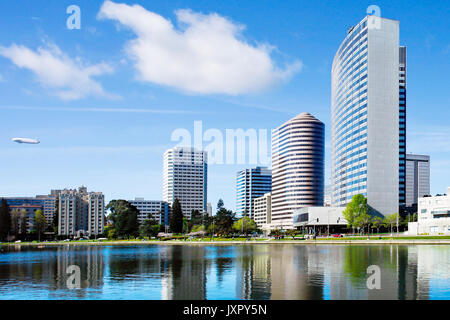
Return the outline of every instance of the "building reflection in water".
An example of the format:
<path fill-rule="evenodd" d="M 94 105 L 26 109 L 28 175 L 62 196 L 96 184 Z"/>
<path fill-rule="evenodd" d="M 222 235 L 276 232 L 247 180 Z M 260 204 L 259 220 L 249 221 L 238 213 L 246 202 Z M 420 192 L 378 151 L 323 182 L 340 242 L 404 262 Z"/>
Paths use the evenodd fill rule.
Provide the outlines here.
<path fill-rule="evenodd" d="M 36 299 L 125 299 L 184 299 L 193 300 L 216 299 L 294 300 L 323 299 L 343 300 L 348 299 L 450 299 L 450 249 L 444 245 L 337 245 L 269 244 L 242 245 L 196 245 L 113 246 L 60 246 L 41 249 L 16 245 L 0 253 L 0 297 L 8 299 L 20 299 L 26 297 Z M 67 289 L 67 268 L 71 265 L 79 265 L 81 273 L 81 290 L 71 290 Z M 378 265 L 381 271 L 381 290 L 368 289 L 366 284 L 368 276 L 367 267 L 371 265 Z"/>
<path fill-rule="evenodd" d="M 164 300 L 202 300 L 206 299 L 206 274 L 208 267 L 208 261 L 205 257 L 207 249 L 203 246 L 191 246 L 173 245 L 164 247 L 166 253 L 163 259 L 162 286 L 161 298 Z"/>

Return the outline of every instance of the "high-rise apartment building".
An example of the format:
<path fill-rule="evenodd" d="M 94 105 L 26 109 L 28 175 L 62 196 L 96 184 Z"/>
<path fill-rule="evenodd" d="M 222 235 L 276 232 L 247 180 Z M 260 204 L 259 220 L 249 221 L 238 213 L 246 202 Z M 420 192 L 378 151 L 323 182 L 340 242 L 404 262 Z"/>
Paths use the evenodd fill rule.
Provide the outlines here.
<path fill-rule="evenodd" d="M 355 194 L 362 194 L 367 197 L 369 206 L 375 211 L 384 215 L 398 212 L 401 203 L 400 195 L 404 194 L 401 183 L 404 185 L 404 156 L 406 148 L 406 103 L 406 49 L 399 46 L 399 21 L 372 16 L 367 16 L 356 26 L 351 28 L 335 55 L 332 68 L 332 118 L 332 160 L 331 164 L 332 196 L 332 206 L 345 206 Z"/>
<path fill-rule="evenodd" d="M 294 210 L 304 207 L 317 206 L 322 206 L 324 198 L 324 124 L 309 113 L 302 113 L 275 129 L 272 134 L 272 207 L 271 220 L 274 228 L 293 228 L 293 223 L 292 219 Z"/>
<path fill-rule="evenodd" d="M 177 198 L 180 202 L 184 216 L 190 219 L 192 210 L 198 210 L 204 214 L 207 210 L 207 152 L 198 150 L 191 148 L 176 147 L 168 150 L 164 153 L 163 174 L 163 201 L 168 202 L 170 205 Z"/>
<path fill-rule="evenodd" d="M 81 187 L 77 190 L 62 190 L 59 194 L 59 200 L 58 235 L 74 236 L 95 236 L 103 233 L 104 227 L 105 204 L 104 195 L 100 192 L 87 192 L 87 187 Z"/>
<path fill-rule="evenodd" d="M 426 195 L 430 195 L 430 156 L 426 155 L 406 154 L 406 207 L 413 207 L 417 209 L 418 198 L 423 197 Z"/>
<path fill-rule="evenodd" d="M 148 219 L 152 219 L 156 220 L 159 224 L 163 224 L 168 225 L 169 209 L 169 205 L 166 201 L 150 200 L 144 200 L 144 198 L 134 198 L 136 199 L 127 201 L 134 206 L 139 210 L 138 220 L 140 224 L 141 223 Z"/>
<path fill-rule="evenodd" d="M 253 204 L 255 199 L 271 192 L 271 182 L 272 178 L 271 174 L 271 170 L 265 167 L 258 167 L 254 168 L 241 170 L 237 173 L 236 184 L 236 213 L 241 216 L 245 215 L 253 219 L 254 215 Z"/>

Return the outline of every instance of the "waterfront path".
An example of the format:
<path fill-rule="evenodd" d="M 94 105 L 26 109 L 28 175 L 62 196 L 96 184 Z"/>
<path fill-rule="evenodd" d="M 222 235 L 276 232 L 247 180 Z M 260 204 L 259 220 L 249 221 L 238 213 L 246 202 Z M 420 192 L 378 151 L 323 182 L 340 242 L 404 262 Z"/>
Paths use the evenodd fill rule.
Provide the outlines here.
<path fill-rule="evenodd" d="M 86 241 L 56 242 L 45 242 L 39 243 L 35 242 L 11 243 L 4 243 L 0 244 L 6 246 L 34 246 L 38 247 L 53 246 L 82 246 L 89 245 L 93 246 L 98 245 L 230 245 L 235 244 L 239 245 L 272 244 L 294 244 L 311 245 L 346 244 L 344 245 L 353 244 L 358 245 L 362 244 L 366 245 L 395 244 L 404 244 L 408 245 L 415 244 L 437 244 L 450 245 L 450 239 L 382 239 L 382 240 L 375 238 L 370 240 L 364 239 L 352 239 L 354 240 L 344 239 L 340 240 L 336 239 L 299 240 L 251 240 L 247 241 L 239 240 L 230 240 L 226 241 L 222 240 L 210 241 L 171 240 L 163 241 L 138 241 L 134 240 L 130 241 Z"/>

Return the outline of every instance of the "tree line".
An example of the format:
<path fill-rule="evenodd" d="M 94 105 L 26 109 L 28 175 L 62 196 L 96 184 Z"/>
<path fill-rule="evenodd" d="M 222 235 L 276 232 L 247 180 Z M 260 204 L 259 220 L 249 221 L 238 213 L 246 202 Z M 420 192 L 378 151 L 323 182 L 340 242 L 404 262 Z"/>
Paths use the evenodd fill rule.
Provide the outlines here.
<path fill-rule="evenodd" d="M 29 217 L 25 209 L 20 210 L 16 209 L 11 211 L 9 206 L 6 200 L 2 198 L 0 208 L 0 241 L 7 241 L 13 236 L 14 240 L 36 239 L 40 241 L 42 234 L 47 230 L 54 227 L 52 225 L 47 223 L 46 219 L 42 210 L 40 209 L 36 210 L 33 218 L 32 229 L 28 232 Z"/>
<path fill-rule="evenodd" d="M 408 222 L 412 222 L 417 221 L 417 213 L 403 217 L 401 217 L 398 213 L 394 213 L 383 216 L 374 214 L 367 203 L 367 199 L 364 195 L 358 194 L 353 196 L 351 201 L 347 204 L 346 208 L 343 212 L 343 215 L 347 222 L 347 226 L 352 229 L 354 234 L 356 228 L 358 230 L 363 234 L 367 231 L 367 235 L 370 233 L 370 229 L 377 230 L 377 234 L 382 229 L 389 230 L 391 233 L 395 230 L 399 232 L 400 228 L 406 229 Z"/>
<path fill-rule="evenodd" d="M 197 210 L 192 210 L 190 219 L 184 216 L 180 201 L 176 198 L 171 207 L 168 222 L 169 231 L 173 234 L 178 235 L 194 233 L 212 236 L 230 236 L 238 233 L 249 234 L 258 231 L 257 225 L 253 220 L 246 216 L 240 219 L 236 218 L 235 213 L 225 208 L 223 200 L 220 199 L 217 204 L 217 211 L 215 216 L 210 216 Z M 111 212 L 108 218 L 110 222 L 105 228 L 105 234 L 108 238 L 113 239 L 147 238 L 156 237 L 161 233 L 166 232 L 165 225 L 159 223 L 152 217 L 145 220 L 140 224 L 138 220 L 139 210 L 126 200 L 112 200 L 106 207 Z"/>

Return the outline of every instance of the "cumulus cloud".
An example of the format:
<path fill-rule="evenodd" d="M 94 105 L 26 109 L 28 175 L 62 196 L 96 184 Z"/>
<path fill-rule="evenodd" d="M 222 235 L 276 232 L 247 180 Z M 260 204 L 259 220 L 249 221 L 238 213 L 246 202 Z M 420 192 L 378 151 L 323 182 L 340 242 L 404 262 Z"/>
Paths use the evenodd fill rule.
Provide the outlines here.
<path fill-rule="evenodd" d="M 272 59 L 271 54 L 274 48 L 269 45 L 252 45 L 243 38 L 242 33 L 243 27 L 215 13 L 207 15 L 186 10 L 179 10 L 175 12 L 179 27 L 174 26 L 171 21 L 138 5 L 120 4 L 105 0 L 98 15 L 99 19 L 111 19 L 129 28 L 136 34 L 136 38 L 127 43 L 126 52 L 134 62 L 140 80 L 176 88 L 186 92 L 197 94 L 213 94 L 217 93 L 234 95 L 262 90 L 278 82 L 287 80 L 301 69 L 301 61 L 295 61 L 284 68 L 279 68 Z"/>
<path fill-rule="evenodd" d="M 0 47 L 0 55 L 10 59 L 17 67 L 27 69 L 34 73 L 41 85 L 47 88 L 56 90 L 54 94 L 65 100 L 76 100 L 90 95 L 101 96 L 111 98 L 116 98 L 116 96 L 106 93 L 100 83 L 92 79 L 92 77 L 110 73 L 114 70 L 105 62 L 89 66 L 82 65 L 80 58 L 72 59 L 65 54 L 55 45 L 49 44 L 44 48 L 39 48 L 35 51 L 20 45 L 13 44 L 8 47 Z"/>

